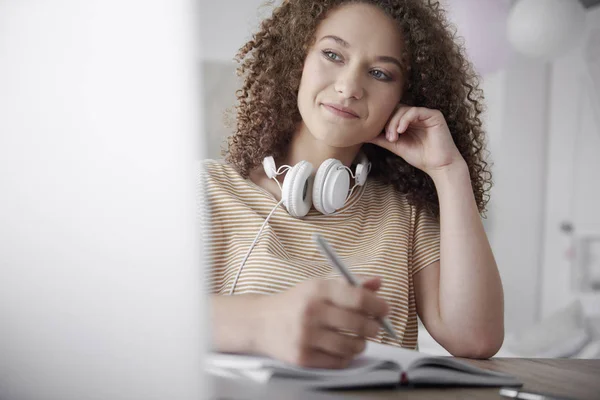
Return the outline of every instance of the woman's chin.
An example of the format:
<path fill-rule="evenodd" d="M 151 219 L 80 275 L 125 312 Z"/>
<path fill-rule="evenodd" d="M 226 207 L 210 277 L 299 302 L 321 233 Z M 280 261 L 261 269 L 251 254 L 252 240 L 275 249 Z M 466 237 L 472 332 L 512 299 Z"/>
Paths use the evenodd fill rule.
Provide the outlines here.
<path fill-rule="evenodd" d="M 317 141 L 326 145 L 330 147 L 340 148 L 344 148 L 353 147 L 358 145 L 362 145 L 365 141 L 365 139 L 356 135 L 349 134 L 348 132 L 333 132 L 329 131 L 313 135 L 317 140 Z"/>

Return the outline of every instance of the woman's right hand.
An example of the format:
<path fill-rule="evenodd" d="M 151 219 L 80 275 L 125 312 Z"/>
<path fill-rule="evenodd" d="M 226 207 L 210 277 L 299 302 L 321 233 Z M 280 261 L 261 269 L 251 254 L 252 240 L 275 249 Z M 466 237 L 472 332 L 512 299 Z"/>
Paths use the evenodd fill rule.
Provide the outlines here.
<path fill-rule="evenodd" d="M 323 368 L 342 368 L 347 366 L 355 356 L 363 351 L 366 345 L 366 337 L 374 337 L 382 326 L 372 317 L 382 317 L 388 314 L 388 305 L 384 300 L 376 296 L 375 292 L 381 287 L 380 278 L 371 278 L 362 282 L 362 287 L 353 287 L 340 278 L 333 280 L 316 279 L 303 282 L 287 291 L 262 298 L 261 315 L 264 324 L 257 339 L 259 352 L 274 358 L 304 367 Z"/>

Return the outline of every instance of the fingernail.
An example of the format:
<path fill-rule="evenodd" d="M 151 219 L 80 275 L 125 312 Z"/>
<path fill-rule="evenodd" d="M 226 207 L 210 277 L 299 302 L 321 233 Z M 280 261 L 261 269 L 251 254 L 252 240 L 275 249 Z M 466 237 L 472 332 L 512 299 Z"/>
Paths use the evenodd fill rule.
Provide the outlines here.
<path fill-rule="evenodd" d="M 386 131 L 386 139 L 389 141 L 391 141 L 391 133 L 390 131 Z"/>

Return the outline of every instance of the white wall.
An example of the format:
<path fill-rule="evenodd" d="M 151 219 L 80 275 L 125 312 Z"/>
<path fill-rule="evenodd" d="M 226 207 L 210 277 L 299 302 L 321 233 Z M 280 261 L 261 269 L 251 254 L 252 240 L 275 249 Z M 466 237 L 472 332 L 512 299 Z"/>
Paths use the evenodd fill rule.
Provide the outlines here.
<path fill-rule="evenodd" d="M 548 71 L 548 66 L 542 63 L 515 56 L 512 63 L 506 68 L 504 78 L 503 108 L 500 128 L 501 136 L 494 142 L 493 155 L 495 160 L 492 223 L 491 242 L 503 281 L 505 292 L 506 327 L 508 331 L 530 323 L 537 318 L 538 309 L 540 252 L 543 224 L 543 218 L 546 151 L 547 136 L 546 131 L 546 118 Z"/>
<path fill-rule="evenodd" d="M 486 109 L 482 116 L 487 138 L 487 149 L 490 153 L 488 160 L 493 176 L 494 182 L 497 176 L 496 165 L 496 149 L 500 148 L 500 145 L 503 138 L 503 125 L 505 109 L 504 101 L 506 94 L 506 71 L 501 69 L 482 77 L 481 88 L 484 92 L 485 102 Z M 495 204 L 497 187 L 493 186 L 491 192 L 491 197 L 487 207 L 488 208 L 487 217 L 483 220 L 487 235 L 491 243 L 493 243 L 495 230 L 496 208 Z"/>
<path fill-rule="evenodd" d="M 203 48 L 202 55 L 203 59 L 213 61 L 228 61 L 232 60 L 240 47 L 251 38 L 251 34 L 258 28 L 260 22 L 264 17 L 269 15 L 272 8 L 268 5 L 263 6 L 268 0 L 201 0 L 201 36 L 203 40 Z M 279 4 L 282 0 L 275 0 L 274 4 Z"/>
<path fill-rule="evenodd" d="M 554 63 L 551 89 L 552 93 L 549 117 L 549 151 L 547 199 L 547 207 L 545 215 L 545 241 L 543 251 L 543 287 L 542 310 L 544 315 L 550 314 L 577 297 L 581 298 L 588 313 L 600 313 L 600 296 L 581 296 L 573 285 L 574 269 L 580 256 L 576 238 L 590 234 L 600 238 L 600 162 L 598 155 L 600 148 L 600 83 L 600 6 L 587 11 L 586 32 L 580 45 Z M 585 50 L 589 40 L 596 44 L 596 68 L 590 71 L 584 61 L 587 56 Z M 559 228 L 565 221 L 573 226 L 572 234 L 565 233 Z M 589 76 L 590 72 L 595 73 L 595 81 Z M 600 264 L 600 259 L 596 258 L 596 269 Z"/>
<path fill-rule="evenodd" d="M 585 39 L 550 65 L 518 56 L 504 72 L 503 95 L 499 86 L 485 84 L 487 99 L 503 98 L 504 107 L 500 121 L 489 115 L 491 147 L 496 164 L 494 169 L 496 186 L 492 193 L 491 231 L 490 238 L 503 280 L 505 292 L 506 324 L 509 331 L 532 323 L 565 306 L 578 295 L 572 289 L 573 266 L 577 256 L 572 236 L 560 230 L 562 222 L 571 222 L 575 229 L 574 235 L 585 231 L 600 233 L 600 212 L 597 205 L 600 200 L 599 165 L 596 155 L 599 149 L 600 127 L 598 123 L 598 109 L 594 110 L 584 91 L 591 88 L 591 81 L 584 79 L 587 72 L 584 66 L 582 48 L 585 43 Z M 590 34 L 600 26 L 600 7 L 587 10 L 586 35 Z M 583 299 L 588 314 L 600 310 L 598 298 L 588 296 Z M 496 138 L 494 130 L 502 133 Z"/>

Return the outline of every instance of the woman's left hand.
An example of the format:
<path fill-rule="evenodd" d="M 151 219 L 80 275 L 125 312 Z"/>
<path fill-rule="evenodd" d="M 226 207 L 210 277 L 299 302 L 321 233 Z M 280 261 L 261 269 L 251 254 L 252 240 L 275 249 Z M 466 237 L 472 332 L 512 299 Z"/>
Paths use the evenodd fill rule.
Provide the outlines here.
<path fill-rule="evenodd" d="M 443 169 L 464 161 L 454 142 L 444 117 L 440 111 L 426 108 L 407 106 L 401 104 L 389 120 L 383 133 L 369 142 L 386 149 L 403 158 L 406 162 L 430 175 Z"/>

